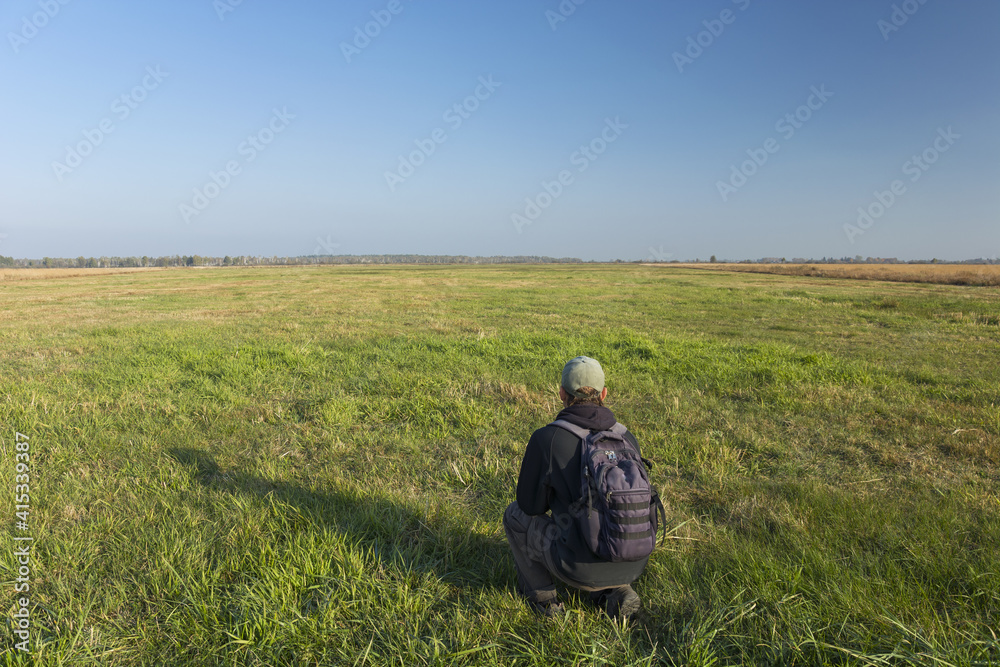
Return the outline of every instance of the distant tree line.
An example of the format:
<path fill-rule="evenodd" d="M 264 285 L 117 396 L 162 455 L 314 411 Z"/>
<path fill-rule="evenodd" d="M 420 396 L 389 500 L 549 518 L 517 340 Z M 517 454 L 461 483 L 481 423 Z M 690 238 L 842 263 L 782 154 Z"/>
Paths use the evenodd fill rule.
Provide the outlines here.
<path fill-rule="evenodd" d="M 564 263 L 595 263 L 594 259 L 585 262 L 577 258 L 555 258 L 543 256 L 491 256 L 387 254 L 383 255 L 316 255 L 289 257 L 244 255 L 217 257 L 194 255 L 110 257 L 106 256 L 94 257 L 26 259 L 0 256 L 0 268 L 137 268 L 160 267 L 318 265 L 395 264 L 531 264 Z M 723 259 L 722 262 L 751 264 L 770 263 L 814 264 L 1000 264 L 1000 259 L 981 258 L 956 261 L 948 261 L 935 258 L 904 261 L 894 258 L 854 257 L 811 259 L 801 258 L 767 257 L 756 259 L 731 260 Z M 688 260 L 673 259 L 658 263 L 702 263 L 702 259 Z M 641 259 L 629 263 L 653 263 L 653 259 Z M 713 254 L 708 262 L 717 262 Z M 615 263 L 626 263 L 619 259 Z"/>
<path fill-rule="evenodd" d="M 0 267 L 15 268 L 135 268 L 158 267 L 313 265 L 340 264 L 455 264 L 582 263 L 579 258 L 555 258 L 540 256 L 493 256 L 489 257 L 454 255 L 408 255 L 315 255 L 290 257 L 268 256 L 233 256 L 215 257 L 195 255 L 110 257 L 106 256 L 95 257 L 24 259 L 0 256 Z"/>

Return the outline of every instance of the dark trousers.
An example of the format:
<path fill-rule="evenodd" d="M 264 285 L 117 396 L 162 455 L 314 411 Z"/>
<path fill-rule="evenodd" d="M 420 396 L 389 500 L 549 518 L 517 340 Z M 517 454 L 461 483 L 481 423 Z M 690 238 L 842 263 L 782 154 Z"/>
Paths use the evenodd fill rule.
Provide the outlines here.
<path fill-rule="evenodd" d="M 556 599 L 555 578 L 572 587 L 591 592 L 602 590 L 580 582 L 571 581 L 559 574 L 553 562 L 552 544 L 560 536 L 560 530 L 550 515 L 529 516 L 514 502 L 509 505 L 503 516 L 503 525 L 513 556 L 518 576 L 519 591 L 529 599 L 542 604 Z"/>

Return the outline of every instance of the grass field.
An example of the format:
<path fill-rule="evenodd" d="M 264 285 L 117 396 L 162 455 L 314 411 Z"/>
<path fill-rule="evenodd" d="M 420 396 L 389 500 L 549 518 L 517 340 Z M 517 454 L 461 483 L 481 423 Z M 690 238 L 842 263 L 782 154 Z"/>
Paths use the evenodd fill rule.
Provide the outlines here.
<path fill-rule="evenodd" d="M 616 665 L 841 664 L 1000 665 L 1000 325 L 1000 293 L 991 288 L 873 282 L 625 265 L 462 267 L 349 267 L 176 270 L 0 282 L 0 453 L 7 521 L 0 560 L 5 614 L 14 613 L 14 477 L 15 431 L 30 437 L 33 656 L 28 660 L 13 650 L 14 634 L 2 630 L 0 664 L 87 665 L 418 665 L 429 664 Z M 500 523 L 529 433 L 555 416 L 558 375 L 566 359 L 593 355 L 606 367 L 611 407 L 639 438 L 668 507 L 670 538 L 635 585 L 645 612 L 631 624 L 615 624 L 570 595 L 565 618 L 549 623 L 533 616 L 514 594 L 514 575 Z"/>

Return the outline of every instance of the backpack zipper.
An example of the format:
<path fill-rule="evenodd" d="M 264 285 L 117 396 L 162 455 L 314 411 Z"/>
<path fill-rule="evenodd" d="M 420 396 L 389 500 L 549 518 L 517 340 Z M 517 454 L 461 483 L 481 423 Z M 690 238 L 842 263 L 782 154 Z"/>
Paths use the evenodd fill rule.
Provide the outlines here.
<path fill-rule="evenodd" d="M 629 490 L 631 491 L 608 491 L 606 495 L 607 504 L 610 509 L 612 505 L 612 496 L 616 495 L 621 496 L 637 495 L 641 497 L 647 495 L 642 491 Z"/>

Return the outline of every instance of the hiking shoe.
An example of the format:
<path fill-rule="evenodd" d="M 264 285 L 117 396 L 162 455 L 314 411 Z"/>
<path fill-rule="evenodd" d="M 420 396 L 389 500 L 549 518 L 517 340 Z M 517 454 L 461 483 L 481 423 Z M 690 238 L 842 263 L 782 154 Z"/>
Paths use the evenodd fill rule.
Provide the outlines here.
<path fill-rule="evenodd" d="M 565 613 L 564 605 L 556 598 L 549 601 L 541 603 L 531 599 L 528 600 L 529 607 L 538 614 L 547 618 L 557 618 Z"/>
<path fill-rule="evenodd" d="M 640 610 L 641 604 L 640 596 L 628 585 L 596 592 L 591 594 L 591 600 L 599 607 L 603 608 L 610 617 L 616 619 L 628 619 L 632 617 Z"/>

